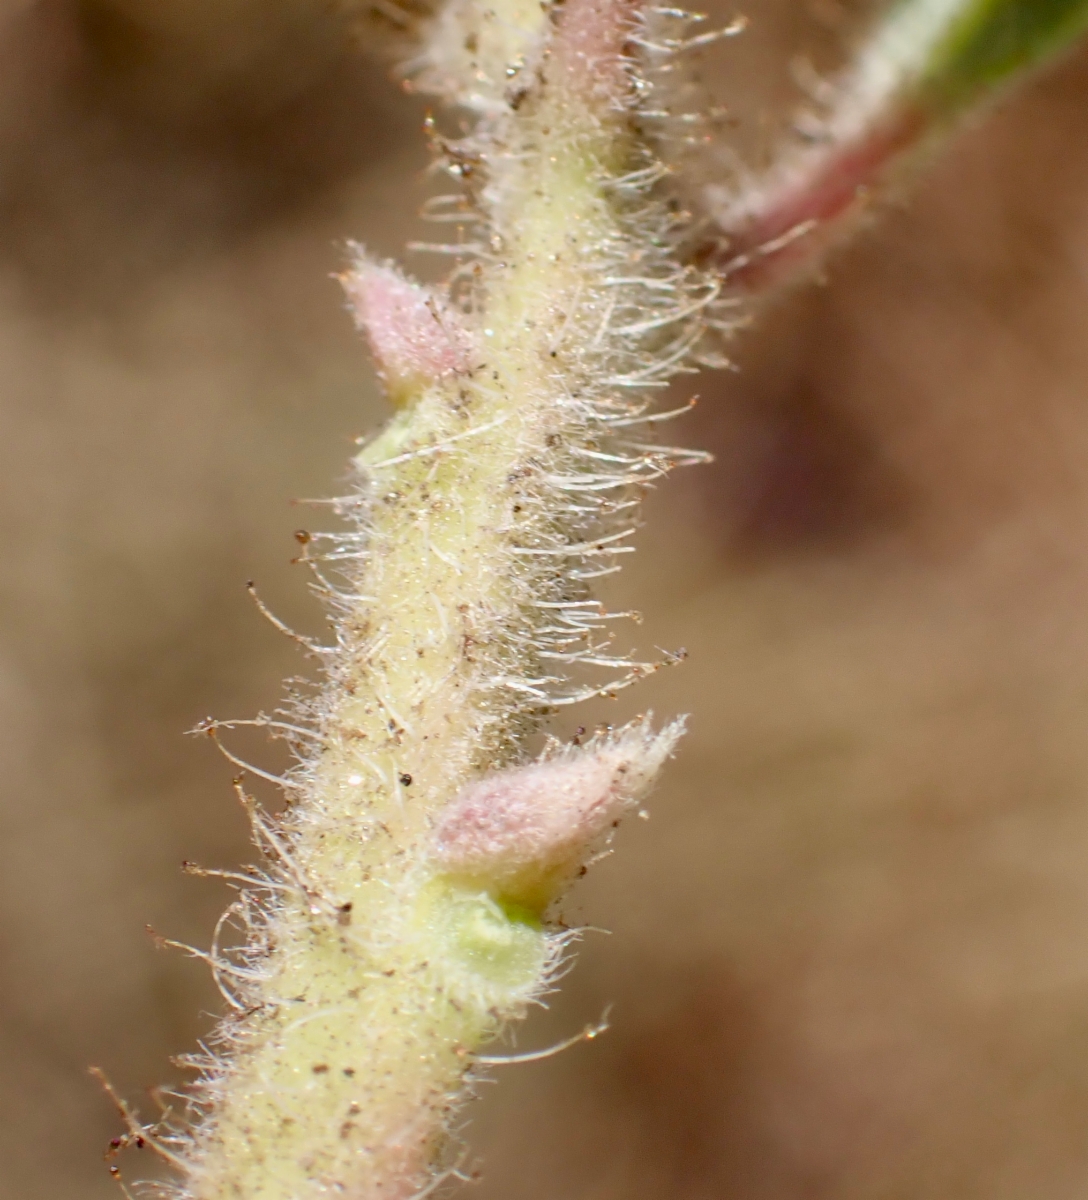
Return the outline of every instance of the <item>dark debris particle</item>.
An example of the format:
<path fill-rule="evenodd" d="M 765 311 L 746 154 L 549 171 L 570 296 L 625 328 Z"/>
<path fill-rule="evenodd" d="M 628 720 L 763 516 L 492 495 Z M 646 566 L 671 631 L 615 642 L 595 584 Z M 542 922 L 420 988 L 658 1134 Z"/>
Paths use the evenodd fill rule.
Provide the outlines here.
<path fill-rule="evenodd" d="M 312 1067 L 312 1071 L 315 1075 L 326 1074 L 329 1070 L 328 1064 L 322 1063 L 318 1063 Z"/>

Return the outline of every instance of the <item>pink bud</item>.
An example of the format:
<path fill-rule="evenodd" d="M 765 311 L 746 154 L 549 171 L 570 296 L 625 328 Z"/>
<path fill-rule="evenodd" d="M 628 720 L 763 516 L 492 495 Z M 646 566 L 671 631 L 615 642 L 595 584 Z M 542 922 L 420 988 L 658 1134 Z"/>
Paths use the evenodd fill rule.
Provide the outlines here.
<path fill-rule="evenodd" d="M 581 746 L 569 748 L 526 767 L 498 772 L 467 786 L 440 816 L 434 842 L 436 860 L 449 872 L 477 877 L 517 900 L 550 900 L 558 885 L 577 870 L 593 846 L 648 789 L 683 731 L 683 721 L 676 721 L 656 734 L 644 718 L 613 734 L 602 735 Z"/>
<path fill-rule="evenodd" d="M 352 270 L 340 277 L 353 311 L 357 327 L 366 332 L 372 353 L 394 403 L 403 403 L 411 393 L 432 382 L 467 369 L 469 338 L 460 316 L 435 292 L 409 280 L 393 267 L 378 264 L 360 253 Z"/>

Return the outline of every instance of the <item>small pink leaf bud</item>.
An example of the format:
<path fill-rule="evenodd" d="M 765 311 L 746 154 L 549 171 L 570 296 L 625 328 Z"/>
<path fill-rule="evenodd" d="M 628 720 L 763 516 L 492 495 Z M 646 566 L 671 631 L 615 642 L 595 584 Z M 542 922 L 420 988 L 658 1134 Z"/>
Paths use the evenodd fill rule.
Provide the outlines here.
<path fill-rule="evenodd" d="M 614 733 L 602 734 L 583 745 L 567 747 L 528 766 L 495 773 L 467 786 L 442 813 L 434 836 L 434 856 L 447 872 L 476 878 L 511 899 L 543 908 L 568 878 L 576 873 L 596 843 L 644 796 L 684 730 L 682 719 L 655 733 L 646 719 L 640 719 Z"/>
<path fill-rule="evenodd" d="M 404 404 L 416 391 L 444 377 L 467 370 L 469 338 L 461 318 L 439 294 L 406 278 L 396 267 L 379 264 L 360 252 L 352 269 L 340 277 L 354 315 L 356 326 L 366 333 L 370 348 L 393 403 Z"/>

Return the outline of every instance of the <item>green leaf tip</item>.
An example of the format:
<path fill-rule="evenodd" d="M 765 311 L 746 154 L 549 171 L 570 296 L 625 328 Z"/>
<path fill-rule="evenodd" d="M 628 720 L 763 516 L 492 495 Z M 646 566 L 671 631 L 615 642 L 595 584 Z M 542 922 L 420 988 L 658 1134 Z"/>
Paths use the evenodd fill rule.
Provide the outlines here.
<path fill-rule="evenodd" d="M 954 5 L 945 31 L 933 47 L 920 82 L 923 97 L 943 110 L 959 109 L 979 98 L 985 92 L 1009 83 L 1068 46 L 1088 28 L 1088 0 L 974 0 L 970 3 Z"/>

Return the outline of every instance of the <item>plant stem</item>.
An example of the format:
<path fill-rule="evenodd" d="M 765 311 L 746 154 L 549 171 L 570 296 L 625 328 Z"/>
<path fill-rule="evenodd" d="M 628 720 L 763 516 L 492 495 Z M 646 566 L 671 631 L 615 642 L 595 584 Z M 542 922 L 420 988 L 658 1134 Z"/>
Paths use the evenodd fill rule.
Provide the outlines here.
<path fill-rule="evenodd" d="M 751 177 L 734 188 L 715 183 L 704 188 L 704 203 L 722 237 L 701 247 L 696 258 L 721 270 L 735 290 L 748 294 L 763 293 L 812 272 L 830 246 L 844 238 L 874 201 L 941 142 L 965 114 L 978 109 L 1068 46 L 1088 28 L 1088 0 L 897 0 L 872 29 L 840 79 L 829 86 L 831 97 L 821 118 L 807 114 L 797 125 L 804 130 L 804 141 L 783 148 L 766 175 Z"/>
<path fill-rule="evenodd" d="M 655 667 L 615 655 L 586 581 L 625 554 L 640 490 L 689 454 L 649 447 L 626 431 L 646 418 L 644 389 L 661 384 L 688 360 L 716 288 L 671 260 L 672 220 L 649 190 L 659 170 L 635 132 L 636 87 L 625 47 L 639 16 L 625 0 L 568 0 L 522 82 L 479 136 L 446 148 L 452 170 L 477 181 L 479 247 L 462 294 L 430 293 L 363 256 L 345 282 L 399 413 L 355 459 L 359 486 L 340 506 L 354 527 L 306 556 L 342 569 L 347 587 L 326 592 L 336 616 L 334 646 L 322 651 L 329 682 L 290 718 L 313 744 L 284 782 L 291 806 L 279 821 L 244 800 L 273 869 L 227 914 L 246 931 L 242 950 L 208 955 L 235 1011 L 221 1026 L 195 1092 L 194 1130 L 155 1143 L 184 1164 L 184 1194 L 198 1200 L 300 1200 L 329 1194 L 404 1200 L 457 1168 L 448 1131 L 476 1051 L 544 989 L 570 935 L 550 921 L 553 903 L 592 847 L 649 785 L 680 732 L 678 724 L 654 735 L 645 720 L 522 767 L 525 735 L 558 706 L 624 686 Z M 613 682 L 578 682 L 577 671 L 611 669 Z"/>
<path fill-rule="evenodd" d="M 434 141 L 467 191 L 436 203 L 459 227 L 459 263 L 447 288 L 427 290 L 361 254 L 344 282 L 397 414 L 355 460 L 356 486 L 337 504 L 348 532 L 303 539 L 334 616 L 334 644 L 310 649 L 324 663 L 324 681 L 311 698 L 296 697 L 280 728 L 294 737 L 298 762 L 282 781 L 290 805 L 282 819 L 266 815 L 236 782 L 270 869 L 242 886 L 224 920 L 245 935 L 235 951 L 214 943 L 207 957 L 232 1011 L 196 1065 L 189 1126 L 147 1129 L 122 1105 L 132 1140 L 151 1142 L 181 1173 L 173 1193 L 194 1200 L 409 1200 L 459 1170 L 449 1119 L 469 1094 L 477 1051 L 541 994 L 572 935 L 555 921 L 555 903 L 596 846 L 651 784 L 682 731 L 678 721 L 655 734 L 646 718 L 526 762 L 525 739 L 554 711 L 591 695 L 611 694 L 657 668 L 616 653 L 589 581 L 616 568 L 634 530 L 642 491 L 674 466 L 701 456 L 647 442 L 653 391 L 690 366 L 719 299 L 720 281 L 678 261 L 685 230 L 656 186 L 666 173 L 641 133 L 653 88 L 634 47 L 682 47 L 685 19 L 669 8 L 642 15 L 632 0 L 570 0 L 546 11 L 522 0 L 460 1 L 433 22 L 422 76 L 480 119 L 474 134 L 455 142 Z M 903 0 L 874 35 L 840 89 L 822 138 L 741 194 L 709 194 L 730 244 L 710 254 L 736 288 L 762 288 L 813 255 L 861 203 L 864 189 L 976 99 L 1065 43 L 1088 21 L 1088 0 Z"/>

